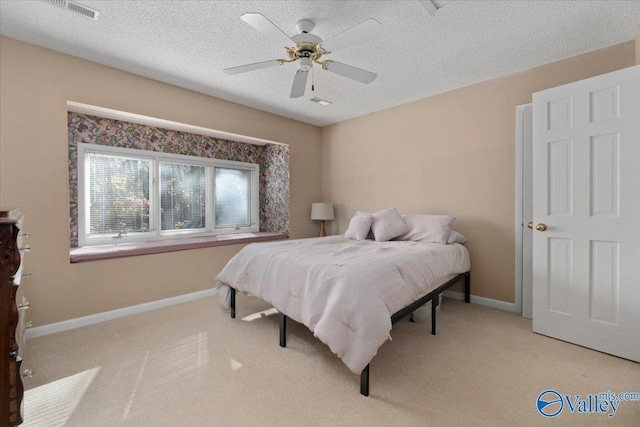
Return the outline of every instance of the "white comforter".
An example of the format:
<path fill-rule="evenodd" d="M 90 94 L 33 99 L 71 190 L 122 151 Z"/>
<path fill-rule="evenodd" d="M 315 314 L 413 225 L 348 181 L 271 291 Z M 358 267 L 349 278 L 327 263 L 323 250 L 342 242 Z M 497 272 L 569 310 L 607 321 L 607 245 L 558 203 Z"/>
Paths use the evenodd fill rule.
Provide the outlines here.
<path fill-rule="evenodd" d="M 419 242 L 397 242 L 353 241 L 340 236 L 326 237 L 250 244 L 233 257 L 216 278 L 216 289 L 223 307 L 228 310 L 230 302 L 230 286 L 239 291 L 254 295 L 294 320 L 304 324 L 324 343 L 355 373 L 359 374 L 375 356 L 379 347 L 390 337 L 391 315 L 434 289 L 441 278 L 470 270 L 468 251 L 460 244 L 445 245 Z"/>

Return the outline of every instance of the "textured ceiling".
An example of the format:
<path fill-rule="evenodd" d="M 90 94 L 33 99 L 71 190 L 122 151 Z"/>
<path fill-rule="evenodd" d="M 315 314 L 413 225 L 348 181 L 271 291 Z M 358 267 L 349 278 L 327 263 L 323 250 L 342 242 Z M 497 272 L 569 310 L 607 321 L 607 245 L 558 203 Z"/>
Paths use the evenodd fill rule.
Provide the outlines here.
<path fill-rule="evenodd" d="M 640 1 L 435 1 L 442 6 L 432 18 L 417 0 L 389 1 L 78 1 L 101 12 L 97 22 L 41 1 L 19 1 L 1 0 L 0 5 L 0 34 L 207 94 L 316 125 L 323 126 L 436 94 L 634 39 L 640 20 Z M 379 73 L 372 84 L 365 85 L 314 67 L 315 93 L 310 92 L 311 77 L 304 97 L 290 100 L 289 93 L 297 64 L 289 64 L 238 75 L 225 75 L 224 68 L 286 57 L 284 49 L 241 20 L 240 16 L 247 12 L 260 12 L 289 35 L 297 34 L 296 21 L 307 18 L 315 23 L 313 33 L 325 40 L 369 18 L 374 18 L 384 26 L 382 37 L 330 54 L 331 59 Z M 321 106 L 308 100 L 314 96 L 334 102 L 329 106 Z"/>

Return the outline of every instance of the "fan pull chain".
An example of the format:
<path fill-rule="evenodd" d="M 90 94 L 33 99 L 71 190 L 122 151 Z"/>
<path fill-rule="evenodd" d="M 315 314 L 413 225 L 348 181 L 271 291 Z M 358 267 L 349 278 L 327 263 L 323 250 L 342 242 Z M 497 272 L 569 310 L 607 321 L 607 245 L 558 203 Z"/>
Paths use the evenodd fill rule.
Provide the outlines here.
<path fill-rule="evenodd" d="M 316 68 L 312 66 L 311 70 L 312 78 L 312 84 L 311 88 L 312 92 L 315 90 L 314 83 L 314 68 Z"/>

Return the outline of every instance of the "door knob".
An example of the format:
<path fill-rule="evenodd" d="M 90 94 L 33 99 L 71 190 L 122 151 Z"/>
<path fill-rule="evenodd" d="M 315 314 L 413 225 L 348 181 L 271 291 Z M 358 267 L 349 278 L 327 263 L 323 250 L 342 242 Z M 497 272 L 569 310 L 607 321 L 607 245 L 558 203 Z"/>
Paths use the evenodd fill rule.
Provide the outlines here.
<path fill-rule="evenodd" d="M 534 223 L 531 221 L 526 224 L 527 228 L 532 229 L 533 229 L 533 227 Z"/>
<path fill-rule="evenodd" d="M 539 231 L 543 231 L 547 230 L 547 225 L 543 223 L 539 223 L 535 228 Z"/>

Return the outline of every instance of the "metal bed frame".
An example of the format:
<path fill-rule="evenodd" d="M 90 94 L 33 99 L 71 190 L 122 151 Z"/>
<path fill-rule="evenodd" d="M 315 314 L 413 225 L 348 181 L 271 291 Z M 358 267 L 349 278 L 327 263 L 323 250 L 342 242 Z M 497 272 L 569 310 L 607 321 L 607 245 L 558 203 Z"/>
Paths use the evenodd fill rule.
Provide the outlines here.
<path fill-rule="evenodd" d="M 470 304 L 470 281 L 471 271 L 459 274 L 429 293 L 395 313 L 391 317 L 392 325 L 398 322 L 415 311 L 418 308 L 431 301 L 431 315 L 432 335 L 436 335 L 436 309 L 439 302 L 439 295 L 455 284 L 464 279 L 464 301 Z M 360 378 L 360 393 L 364 396 L 369 396 L 369 383 L 370 365 L 368 364 L 361 373 Z M 287 316 L 280 311 L 280 326 L 279 331 L 280 347 L 286 347 L 286 336 Z M 236 318 L 236 289 L 230 286 L 231 296 L 230 306 L 231 318 Z"/>

